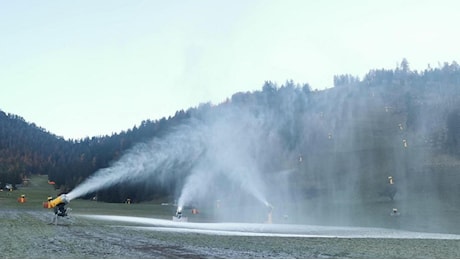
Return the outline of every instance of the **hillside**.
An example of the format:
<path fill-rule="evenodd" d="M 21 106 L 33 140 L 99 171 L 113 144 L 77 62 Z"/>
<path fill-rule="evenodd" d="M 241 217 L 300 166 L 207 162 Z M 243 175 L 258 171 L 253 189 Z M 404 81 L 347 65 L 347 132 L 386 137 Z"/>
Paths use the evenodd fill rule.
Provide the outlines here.
<path fill-rule="evenodd" d="M 33 175 L 42 174 L 48 175 L 50 179 L 56 183 L 54 187 L 64 191 L 69 190 L 99 168 L 107 167 L 110 163 L 118 158 L 125 150 L 130 148 L 135 143 L 141 142 L 156 136 L 161 136 L 171 127 L 188 116 L 182 111 L 178 111 L 174 117 L 164 118 L 156 121 L 146 120 L 142 122 L 139 127 L 134 127 L 124 132 L 110 136 L 101 136 L 75 140 L 65 140 L 26 120 L 18 115 L 8 114 L 0 110 L 0 186 L 4 187 L 8 182 L 14 186 Z"/>
<path fill-rule="evenodd" d="M 23 178 L 35 174 L 47 174 L 62 191 L 68 191 L 98 170 L 109 166 L 136 144 L 154 139 L 160 140 L 183 125 L 196 124 L 206 126 L 216 118 L 224 117 L 234 109 L 256 121 L 248 122 L 236 120 L 225 126 L 227 130 L 244 128 L 241 124 L 257 125 L 260 129 L 254 139 L 247 139 L 249 135 L 237 134 L 237 138 L 244 137 L 258 155 L 252 153 L 267 182 L 267 189 L 275 189 L 274 185 L 281 181 L 288 183 L 283 189 L 290 196 L 305 198 L 353 197 L 362 200 L 378 200 L 385 189 L 389 176 L 393 176 L 399 188 L 398 196 L 417 196 L 421 194 L 433 194 L 447 201 L 454 201 L 460 194 L 460 176 L 457 172 L 460 161 L 460 68 L 456 62 L 420 72 L 410 70 L 406 60 L 395 70 L 371 70 L 362 80 L 349 75 L 335 76 L 335 88 L 313 92 L 307 84 L 301 85 L 288 81 L 281 86 L 267 81 L 260 91 L 234 94 L 227 102 L 214 106 L 207 104 L 177 112 L 175 116 L 155 121 L 146 120 L 137 127 L 112 136 L 94 137 L 81 140 L 64 140 L 14 115 L 0 113 L 0 182 L 19 184 Z M 151 182 L 146 185 L 116 185 L 96 193 L 101 200 L 115 202 L 125 201 L 127 197 L 140 201 L 162 196 L 177 195 L 183 184 L 182 179 L 190 174 L 188 166 L 178 165 L 175 171 L 181 172 L 181 179 L 171 178 L 171 183 Z M 287 170 L 298 173 L 282 179 L 278 173 Z"/>

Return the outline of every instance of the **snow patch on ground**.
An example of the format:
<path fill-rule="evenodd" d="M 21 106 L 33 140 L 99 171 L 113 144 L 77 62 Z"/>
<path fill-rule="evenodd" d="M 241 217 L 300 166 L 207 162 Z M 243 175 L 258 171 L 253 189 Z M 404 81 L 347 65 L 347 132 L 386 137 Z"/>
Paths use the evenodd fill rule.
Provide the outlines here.
<path fill-rule="evenodd" d="M 449 239 L 460 240 L 460 235 L 436 233 L 416 232 L 392 229 L 364 227 L 352 227 L 305 225 L 273 224 L 241 223 L 207 223 L 175 222 L 170 220 L 150 218 L 106 215 L 78 215 L 81 217 L 106 221 L 114 221 L 135 224 L 138 226 L 130 226 L 130 228 L 141 229 L 155 231 L 195 233 L 214 235 L 241 236 L 260 236 L 283 237 L 307 237 L 330 238 L 387 238 L 410 239 Z"/>

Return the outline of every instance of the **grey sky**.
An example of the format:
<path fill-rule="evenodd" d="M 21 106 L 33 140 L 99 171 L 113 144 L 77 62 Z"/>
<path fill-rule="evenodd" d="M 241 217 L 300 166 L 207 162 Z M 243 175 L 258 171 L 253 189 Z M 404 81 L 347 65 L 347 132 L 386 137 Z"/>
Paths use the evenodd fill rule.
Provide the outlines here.
<path fill-rule="evenodd" d="M 289 79 L 302 83 L 308 83 L 315 89 L 331 88 L 333 76 L 339 74 L 351 74 L 362 77 L 369 69 L 382 68 L 392 69 L 404 58 L 408 59 L 412 69 L 423 70 L 429 65 L 435 67 L 441 62 L 460 61 L 460 43 L 458 13 L 460 1 L 357 1 L 294 1 L 244 0 L 222 1 L 142 1 L 138 0 L 58 1 L 19 1 L 0 1 L 0 109 L 6 112 L 17 114 L 58 135 L 69 138 L 103 135 L 129 129 L 146 119 L 159 119 L 204 102 L 220 103 L 236 92 L 259 90 L 266 79 L 282 84 Z"/>

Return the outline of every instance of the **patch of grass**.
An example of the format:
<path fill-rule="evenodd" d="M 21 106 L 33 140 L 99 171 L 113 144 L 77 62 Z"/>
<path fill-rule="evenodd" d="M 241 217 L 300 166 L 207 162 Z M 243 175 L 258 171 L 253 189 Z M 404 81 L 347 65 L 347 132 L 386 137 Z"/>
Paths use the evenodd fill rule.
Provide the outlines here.
<path fill-rule="evenodd" d="M 68 207 L 72 208 L 72 213 L 83 214 L 98 214 L 117 215 L 153 217 L 160 218 L 170 219 L 175 212 L 176 208 L 172 205 L 163 205 L 159 202 L 150 202 L 126 204 L 124 203 L 107 203 L 89 200 L 75 199 L 70 202 Z M 48 196 L 56 197 L 60 190 L 55 190 L 53 185 L 48 184 L 48 177 L 45 175 L 35 175 L 31 177 L 28 186 L 19 187 L 17 190 L 0 192 L 0 206 L 4 209 L 12 209 L 37 210 L 50 211 L 50 209 L 43 208 L 43 204 L 47 199 Z M 19 203 L 18 199 L 21 195 L 26 195 L 26 203 Z"/>
<path fill-rule="evenodd" d="M 46 201 L 48 196 L 53 196 L 54 198 L 57 194 L 57 192 L 52 185 L 48 184 L 48 177 L 45 175 L 36 175 L 32 177 L 27 186 L 20 187 L 16 190 L 10 191 L 3 190 L 0 194 L 0 205 L 4 208 L 31 209 L 37 209 L 42 208 L 42 203 Z M 19 203 L 18 198 L 22 195 L 26 195 L 26 203 Z"/>

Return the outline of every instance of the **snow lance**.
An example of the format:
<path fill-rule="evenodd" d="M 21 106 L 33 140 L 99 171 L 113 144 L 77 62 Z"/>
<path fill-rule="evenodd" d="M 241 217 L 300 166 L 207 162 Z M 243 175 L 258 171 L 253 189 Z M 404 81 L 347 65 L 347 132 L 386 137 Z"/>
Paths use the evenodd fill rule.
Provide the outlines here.
<path fill-rule="evenodd" d="M 176 222 L 188 222 L 188 218 L 182 215 L 182 207 L 178 207 L 177 212 L 176 210 L 176 215 L 172 217 L 172 220 Z"/>

